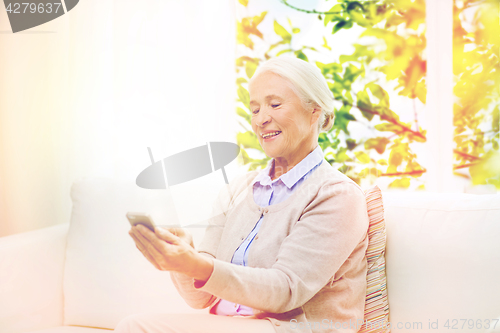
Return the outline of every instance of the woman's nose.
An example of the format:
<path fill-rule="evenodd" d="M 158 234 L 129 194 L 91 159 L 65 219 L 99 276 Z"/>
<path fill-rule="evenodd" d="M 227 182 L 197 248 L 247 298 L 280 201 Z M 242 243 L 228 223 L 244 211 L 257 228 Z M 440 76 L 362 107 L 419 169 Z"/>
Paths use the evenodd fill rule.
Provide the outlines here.
<path fill-rule="evenodd" d="M 256 120 L 256 124 L 260 127 L 262 127 L 271 121 L 271 118 L 267 112 L 261 110 L 258 114 Z"/>

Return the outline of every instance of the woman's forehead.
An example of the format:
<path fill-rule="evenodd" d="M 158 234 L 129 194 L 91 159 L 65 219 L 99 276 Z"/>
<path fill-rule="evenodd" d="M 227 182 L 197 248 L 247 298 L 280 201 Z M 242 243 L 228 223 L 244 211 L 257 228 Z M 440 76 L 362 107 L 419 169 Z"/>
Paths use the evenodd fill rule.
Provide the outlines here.
<path fill-rule="evenodd" d="M 293 97 L 290 95 L 294 94 L 291 83 L 287 80 L 276 74 L 270 72 L 266 72 L 261 74 L 257 77 L 253 77 L 249 84 L 249 92 L 251 99 L 254 103 L 256 98 L 265 100 L 266 101 L 273 98 L 280 98 Z"/>
<path fill-rule="evenodd" d="M 269 101 L 273 99 L 280 100 L 284 99 L 280 96 L 275 94 L 270 94 L 264 97 L 265 102 L 266 101 Z M 250 101 L 250 105 L 254 104 L 258 104 L 258 103 L 255 99 L 251 99 Z"/>

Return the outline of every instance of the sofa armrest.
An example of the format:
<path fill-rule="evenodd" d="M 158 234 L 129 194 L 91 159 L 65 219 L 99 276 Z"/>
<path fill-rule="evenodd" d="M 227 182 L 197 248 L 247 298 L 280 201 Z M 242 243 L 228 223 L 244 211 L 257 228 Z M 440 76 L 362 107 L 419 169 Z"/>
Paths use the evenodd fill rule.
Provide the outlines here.
<path fill-rule="evenodd" d="M 66 243 L 66 236 L 68 231 L 69 223 L 65 223 L 33 231 L 8 236 L 0 238 L 0 331 L 13 333 L 24 332 L 56 326 L 61 326 L 63 322 L 63 290 L 62 286 Z"/>

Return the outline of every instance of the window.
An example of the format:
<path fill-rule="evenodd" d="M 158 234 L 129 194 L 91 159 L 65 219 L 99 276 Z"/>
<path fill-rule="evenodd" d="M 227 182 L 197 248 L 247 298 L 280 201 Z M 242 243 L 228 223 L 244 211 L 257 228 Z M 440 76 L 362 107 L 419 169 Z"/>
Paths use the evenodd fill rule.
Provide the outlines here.
<path fill-rule="evenodd" d="M 237 91 L 239 102 L 237 110 L 241 128 L 236 138 L 242 149 L 241 162 L 251 169 L 263 168 L 269 159 L 263 152 L 255 135 L 250 128 L 247 84 L 258 65 L 267 59 L 285 54 L 290 54 L 317 65 L 322 71 L 336 100 L 334 128 L 330 132 L 320 134 L 319 143 L 322 147 L 327 161 L 364 187 L 375 183 L 382 188 L 404 188 L 414 190 L 451 191 L 471 191 L 471 185 L 489 184 L 489 191 L 500 188 L 498 153 L 498 106 L 499 102 L 498 55 L 499 44 L 498 17 L 490 13 L 498 13 L 498 4 L 491 1 L 367 1 L 292 1 L 270 2 L 259 0 L 239 1 L 237 7 Z M 463 46 L 468 57 L 458 61 L 462 55 L 458 51 Z M 481 89 L 481 98 L 472 98 Z"/>

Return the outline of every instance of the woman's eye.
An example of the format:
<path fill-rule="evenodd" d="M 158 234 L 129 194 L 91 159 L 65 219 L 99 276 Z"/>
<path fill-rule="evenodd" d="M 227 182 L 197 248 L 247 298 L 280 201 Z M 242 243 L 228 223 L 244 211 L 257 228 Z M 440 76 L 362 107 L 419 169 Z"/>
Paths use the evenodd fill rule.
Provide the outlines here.
<path fill-rule="evenodd" d="M 258 108 L 257 110 L 252 111 L 254 115 L 255 114 L 259 112 Z"/>
<path fill-rule="evenodd" d="M 275 108 L 280 106 L 280 104 L 272 104 L 272 107 Z"/>

